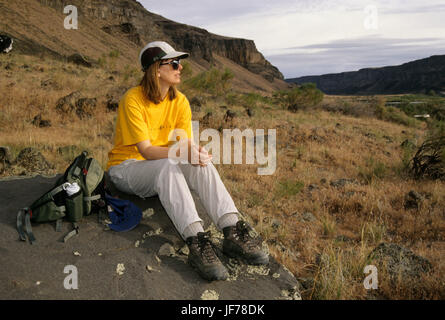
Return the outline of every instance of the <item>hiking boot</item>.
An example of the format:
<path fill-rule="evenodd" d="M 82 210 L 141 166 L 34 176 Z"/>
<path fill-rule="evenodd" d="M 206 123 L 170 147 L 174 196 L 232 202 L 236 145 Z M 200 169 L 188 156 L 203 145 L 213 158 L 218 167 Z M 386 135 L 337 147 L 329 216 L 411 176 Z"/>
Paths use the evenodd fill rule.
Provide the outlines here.
<path fill-rule="evenodd" d="M 186 239 L 186 242 L 189 248 L 189 252 L 188 261 L 193 267 L 197 269 L 200 275 L 205 279 L 210 281 L 215 280 L 226 280 L 228 276 L 227 269 L 223 265 L 217 256 L 213 248 L 212 244 L 210 240 L 210 232 L 199 232 L 197 236 L 193 236 Z"/>
<path fill-rule="evenodd" d="M 245 261 L 249 264 L 258 265 L 264 265 L 269 263 L 269 259 L 268 254 L 263 251 L 261 246 L 262 242 L 260 237 L 254 237 L 253 233 L 254 233 L 253 229 L 244 221 L 239 220 L 235 226 L 230 226 L 223 229 L 224 236 L 223 247 L 223 252 L 227 255 L 233 258 L 238 258 Z"/>

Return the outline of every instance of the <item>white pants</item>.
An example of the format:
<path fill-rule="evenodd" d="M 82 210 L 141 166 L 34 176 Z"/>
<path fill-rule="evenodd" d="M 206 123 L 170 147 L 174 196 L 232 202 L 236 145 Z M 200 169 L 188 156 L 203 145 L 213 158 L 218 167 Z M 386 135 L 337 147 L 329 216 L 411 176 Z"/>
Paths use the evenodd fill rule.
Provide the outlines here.
<path fill-rule="evenodd" d="M 184 238 L 184 230 L 192 223 L 202 221 L 197 212 L 190 189 L 197 192 L 207 212 L 218 229 L 218 219 L 227 213 L 239 213 L 231 197 L 225 187 L 214 165 L 210 162 L 206 167 L 194 166 L 187 164 L 172 164 L 169 159 L 151 160 L 140 160 L 130 159 L 110 168 L 108 172 L 111 180 L 118 189 L 128 194 L 134 194 L 142 198 L 158 195 L 162 204 L 173 223 L 180 234 Z"/>

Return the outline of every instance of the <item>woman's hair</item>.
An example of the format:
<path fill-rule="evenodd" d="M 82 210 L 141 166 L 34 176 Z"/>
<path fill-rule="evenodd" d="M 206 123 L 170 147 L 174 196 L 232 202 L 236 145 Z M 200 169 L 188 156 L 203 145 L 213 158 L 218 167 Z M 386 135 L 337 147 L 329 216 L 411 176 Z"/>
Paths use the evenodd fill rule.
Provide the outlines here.
<path fill-rule="evenodd" d="M 160 89 L 159 79 L 157 75 L 160 65 L 161 61 L 157 61 L 149 66 L 146 71 L 140 83 L 141 88 L 142 86 L 143 93 L 146 98 L 152 102 L 156 104 L 160 103 L 162 100 Z M 171 86 L 169 89 L 168 94 L 169 99 L 171 100 L 175 99 L 177 94 L 175 86 Z"/>

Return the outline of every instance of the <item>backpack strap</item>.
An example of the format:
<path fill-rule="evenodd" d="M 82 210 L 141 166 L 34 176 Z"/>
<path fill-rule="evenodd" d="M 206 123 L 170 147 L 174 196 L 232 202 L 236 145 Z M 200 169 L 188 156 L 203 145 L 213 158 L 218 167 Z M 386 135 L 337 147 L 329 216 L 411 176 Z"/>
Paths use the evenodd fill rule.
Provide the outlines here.
<path fill-rule="evenodd" d="M 54 196 L 62 191 L 64 191 L 67 185 L 68 187 L 69 183 L 64 183 L 60 185 L 49 191 L 45 194 L 39 199 L 31 205 L 31 209 L 34 209 L 43 205 L 50 201 L 54 201 Z M 57 208 L 58 210 L 64 212 L 65 210 L 65 206 L 61 206 Z"/>
<path fill-rule="evenodd" d="M 73 226 L 73 230 L 71 231 L 67 234 L 65 236 L 63 239 L 63 242 L 66 242 L 75 235 L 77 235 L 79 232 L 79 227 L 77 223 L 73 222 L 72 225 Z"/>
<path fill-rule="evenodd" d="M 26 237 L 25 233 L 23 229 L 23 222 L 24 216 L 28 210 L 28 208 L 23 208 L 19 210 L 17 216 L 17 223 L 16 221 L 17 228 L 20 238 L 21 241 L 26 241 Z"/>
<path fill-rule="evenodd" d="M 61 232 L 62 230 L 61 231 L 63 219 L 58 219 L 57 221 L 56 219 L 55 231 L 57 232 Z"/>
<path fill-rule="evenodd" d="M 32 229 L 30 219 L 31 213 L 28 211 L 25 216 L 25 226 L 26 232 L 28 236 L 28 241 L 29 239 L 30 244 L 33 244 L 36 240 L 32 232 Z"/>
<path fill-rule="evenodd" d="M 48 196 L 52 198 L 57 194 L 62 191 L 64 191 L 66 187 L 70 185 L 70 184 L 66 182 L 64 183 L 63 184 L 58 186 L 52 190 L 48 193 Z"/>
<path fill-rule="evenodd" d="M 86 201 L 90 201 L 97 200 L 101 198 L 101 195 L 99 194 L 96 195 L 87 197 L 83 197 L 83 200 Z"/>
<path fill-rule="evenodd" d="M 36 240 L 32 232 L 32 229 L 30 220 L 31 214 L 31 210 L 28 209 L 30 208 L 22 208 L 24 209 L 20 209 L 17 215 L 17 228 L 20 238 L 21 241 L 26 241 L 26 234 L 28 238 L 28 239 L 31 244 L 33 244 Z M 23 226 L 23 219 L 25 222 L 25 226 Z"/>

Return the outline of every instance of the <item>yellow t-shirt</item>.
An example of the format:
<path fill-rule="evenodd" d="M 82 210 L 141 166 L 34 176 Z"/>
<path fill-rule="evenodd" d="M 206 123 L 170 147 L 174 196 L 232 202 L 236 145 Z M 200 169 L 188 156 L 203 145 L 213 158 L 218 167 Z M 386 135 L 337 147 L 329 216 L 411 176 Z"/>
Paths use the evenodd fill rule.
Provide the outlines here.
<path fill-rule="evenodd" d="M 112 165 L 117 165 L 126 160 L 130 159 L 145 160 L 136 147 L 137 143 L 148 139 L 153 146 L 168 146 L 173 142 L 169 142 L 169 137 L 174 129 L 183 129 L 187 133 L 187 137 L 192 139 L 192 128 L 191 119 L 192 115 L 189 102 L 186 97 L 182 93 L 178 91 L 175 99 L 171 100 L 167 97 L 157 105 L 147 99 L 143 94 L 141 85 L 128 90 L 120 101 L 116 123 L 114 143 L 114 147 L 108 154 L 107 171 Z"/>

